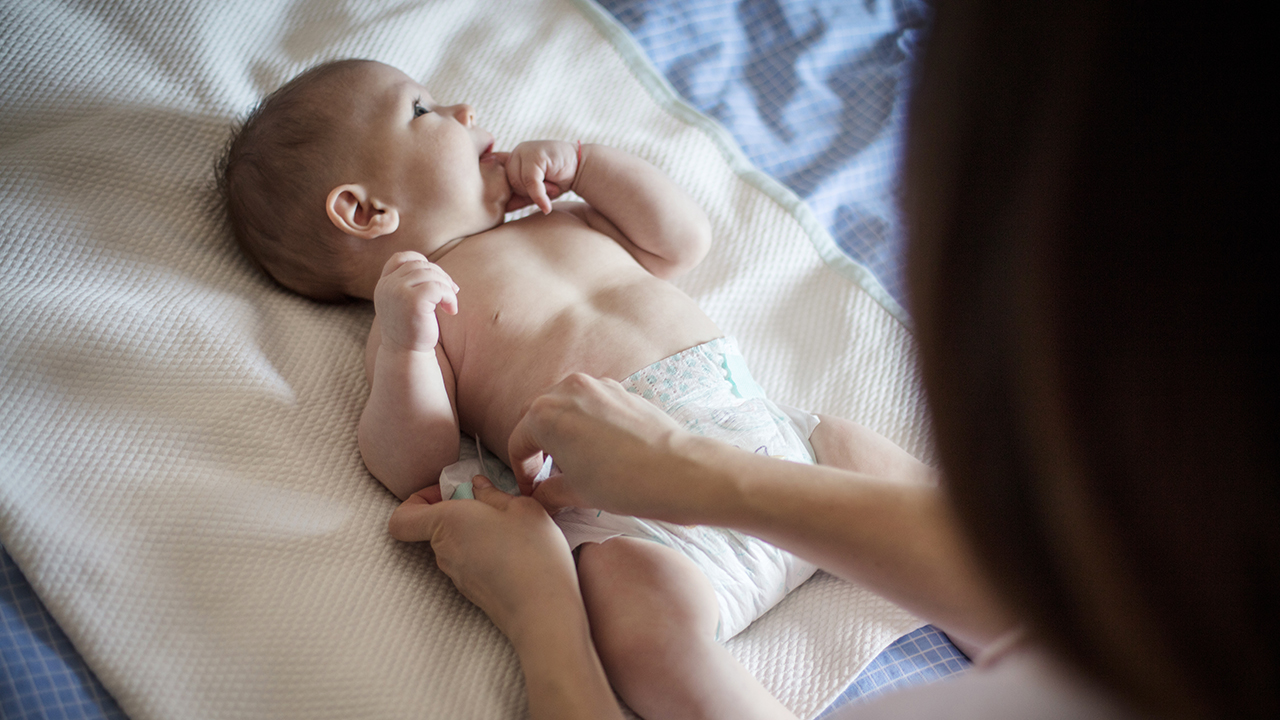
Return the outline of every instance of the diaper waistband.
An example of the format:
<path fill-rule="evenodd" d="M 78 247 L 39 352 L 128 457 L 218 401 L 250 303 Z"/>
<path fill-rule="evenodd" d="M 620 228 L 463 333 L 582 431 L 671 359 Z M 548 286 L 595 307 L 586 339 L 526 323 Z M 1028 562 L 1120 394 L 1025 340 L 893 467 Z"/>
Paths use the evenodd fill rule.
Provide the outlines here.
<path fill-rule="evenodd" d="M 664 404 L 678 397 L 727 382 L 733 394 L 740 398 L 762 398 L 766 395 L 752 376 L 734 338 L 725 336 L 695 346 L 658 361 L 627 377 L 622 384 L 627 390 L 650 400 Z"/>

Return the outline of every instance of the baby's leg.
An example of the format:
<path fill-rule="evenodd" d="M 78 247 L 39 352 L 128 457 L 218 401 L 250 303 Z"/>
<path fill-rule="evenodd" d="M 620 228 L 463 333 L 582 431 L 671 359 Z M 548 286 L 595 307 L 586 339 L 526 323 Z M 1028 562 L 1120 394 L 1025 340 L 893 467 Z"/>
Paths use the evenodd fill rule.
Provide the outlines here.
<path fill-rule="evenodd" d="M 581 546 L 578 568 L 581 586 L 597 650 L 613 686 L 632 709 L 648 720 L 665 720 L 671 718 L 794 718 L 715 638 L 719 617 L 718 605 L 710 582 L 692 561 L 677 551 L 654 542 L 629 538 L 615 538 L 601 544 L 589 543 Z"/>

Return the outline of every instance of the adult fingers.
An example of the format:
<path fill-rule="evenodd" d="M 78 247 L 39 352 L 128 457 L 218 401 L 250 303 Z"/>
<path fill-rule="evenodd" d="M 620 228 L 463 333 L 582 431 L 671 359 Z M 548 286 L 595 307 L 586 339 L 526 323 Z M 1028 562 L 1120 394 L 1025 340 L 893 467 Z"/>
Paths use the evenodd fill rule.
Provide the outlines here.
<path fill-rule="evenodd" d="M 406 542 L 430 541 L 440 524 L 443 504 L 438 502 L 433 503 L 428 499 L 433 488 L 437 499 L 440 491 L 437 485 L 412 494 L 394 511 L 388 522 L 389 532 L 395 539 Z"/>
<path fill-rule="evenodd" d="M 531 496 L 536 500 L 551 514 L 565 507 L 577 507 L 582 503 L 571 491 L 565 482 L 563 475 L 555 475 L 532 488 Z"/>
<path fill-rule="evenodd" d="M 548 414 L 556 412 L 551 406 L 557 401 L 551 394 L 554 390 L 535 399 L 525 411 L 513 430 L 508 443 L 508 457 L 522 494 L 528 495 L 532 488 L 534 478 L 543 464 L 544 447 L 540 437 L 550 422 Z"/>
<path fill-rule="evenodd" d="M 611 389 L 610 383 L 625 395 L 625 391 L 616 382 L 597 379 L 581 373 L 573 373 L 528 403 L 509 439 L 508 457 L 523 495 L 532 495 L 534 478 L 541 468 L 546 454 L 555 457 L 575 442 L 577 434 L 597 428 L 597 420 L 606 414 L 599 410 L 600 398 Z M 590 408 L 596 408 L 594 414 Z"/>
<path fill-rule="evenodd" d="M 499 510 L 505 509 L 514 498 L 505 492 L 493 486 L 489 479 L 482 475 L 475 475 L 472 480 L 473 492 L 475 499 Z"/>
<path fill-rule="evenodd" d="M 431 541 L 444 521 L 444 517 L 454 508 L 454 503 L 465 503 L 469 500 L 458 500 L 442 501 L 440 485 L 432 485 L 411 495 L 393 512 L 388 525 L 390 533 L 395 539 L 407 542 Z M 477 475 L 472 480 L 475 499 L 499 510 L 505 509 L 513 497 L 493 486 L 487 478 Z"/>

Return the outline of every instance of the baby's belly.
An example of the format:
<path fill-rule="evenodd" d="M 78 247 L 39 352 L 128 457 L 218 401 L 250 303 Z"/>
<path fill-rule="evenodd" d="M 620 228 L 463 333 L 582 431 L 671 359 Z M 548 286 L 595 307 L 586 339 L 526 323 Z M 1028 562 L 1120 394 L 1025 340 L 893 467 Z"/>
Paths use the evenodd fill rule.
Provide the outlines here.
<path fill-rule="evenodd" d="M 542 315 L 531 309 L 514 308 L 485 317 L 484 322 L 468 327 L 464 356 L 455 368 L 459 417 L 462 430 L 469 435 L 479 434 L 486 446 L 506 461 L 507 440 L 530 402 L 560 380 L 575 372 L 620 380 L 657 361 L 721 336 L 722 332 L 686 295 L 668 284 L 656 281 L 594 294 L 590 299 L 570 298 L 559 304 L 544 302 Z M 548 305 L 556 309 L 546 313 Z"/>

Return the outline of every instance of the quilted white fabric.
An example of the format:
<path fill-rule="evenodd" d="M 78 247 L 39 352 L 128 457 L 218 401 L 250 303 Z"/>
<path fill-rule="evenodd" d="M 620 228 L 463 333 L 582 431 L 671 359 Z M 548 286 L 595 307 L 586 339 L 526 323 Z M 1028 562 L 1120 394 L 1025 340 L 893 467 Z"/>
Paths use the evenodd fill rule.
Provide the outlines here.
<path fill-rule="evenodd" d="M 362 55 L 391 63 L 422 79 L 442 101 L 470 101 L 504 149 L 520 138 L 553 137 L 614 144 L 649 158 L 692 192 L 713 217 L 717 246 L 683 285 L 741 346 L 762 386 L 781 403 L 860 419 L 919 455 L 928 447 L 910 332 L 854 283 L 822 261 L 831 243 L 795 196 L 750 170 L 722 131 L 678 102 L 617 27 L 587 3 L 564 0 L 398 2 L 160 0 L 156 2 L 7 2 L 0 12 L 0 361 L 0 538 L 68 635 L 131 718 L 510 718 L 524 715 L 523 683 L 508 643 L 435 567 L 428 547 L 397 544 L 384 530 L 396 502 L 362 467 L 354 431 L 367 390 L 360 359 L 371 308 L 320 306 L 275 288 L 240 256 L 211 200 L 211 168 L 232 119 L 287 78 L 319 60 Z M 802 718 L 816 713 L 885 645 L 920 622 L 864 590 L 820 574 L 733 641 L 731 650 Z"/>

